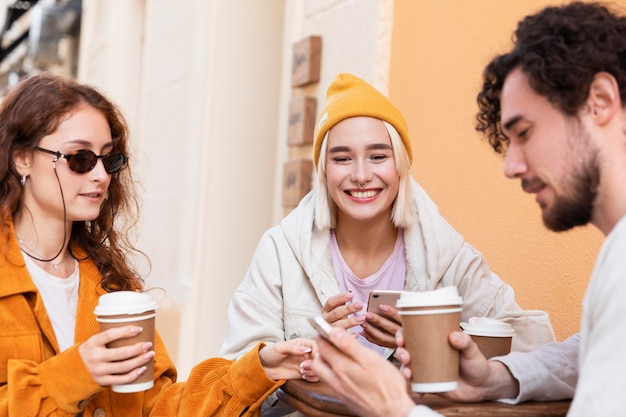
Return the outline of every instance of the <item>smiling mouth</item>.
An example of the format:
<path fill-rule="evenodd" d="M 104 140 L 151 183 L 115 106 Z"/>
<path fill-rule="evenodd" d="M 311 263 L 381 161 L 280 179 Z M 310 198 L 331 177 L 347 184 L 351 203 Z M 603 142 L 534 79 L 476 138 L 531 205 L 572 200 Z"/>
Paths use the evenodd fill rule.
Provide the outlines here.
<path fill-rule="evenodd" d="M 372 190 L 369 190 L 365 191 L 346 191 L 347 194 L 354 198 L 360 199 L 364 199 L 371 198 L 377 195 L 379 191 Z"/>

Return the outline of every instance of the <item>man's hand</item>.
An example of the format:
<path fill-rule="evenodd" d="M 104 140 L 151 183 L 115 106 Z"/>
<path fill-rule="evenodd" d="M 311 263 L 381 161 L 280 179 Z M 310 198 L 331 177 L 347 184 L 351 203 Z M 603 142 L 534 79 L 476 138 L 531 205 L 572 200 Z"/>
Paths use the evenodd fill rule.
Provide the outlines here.
<path fill-rule="evenodd" d="M 331 333 L 331 343 L 321 338 L 317 338 L 319 353 L 313 361 L 313 370 L 320 378 L 331 386 L 346 405 L 353 411 L 360 415 L 376 417 L 401 416 L 407 416 L 415 405 L 409 395 L 407 381 L 394 365 L 374 351 L 362 345 L 347 333 L 344 328 L 334 327 Z"/>
<path fill-rule="evenodd" d="M 452 401 L 473 402 L 506 398 L 516 398 L 519 392 L 519 385 L 517 380 L 513 377 L 504 364 L 496 360 L 487 360 L 482 354 L 469 335 L 462 332 L 452 332 L 449 337 L 450 344 L 460 351 L 458 388 L 454 391 L 437 394 Z M 396 341 L 398 345 L 395 356 L 402 364 L 401 370 L 406 378 L 410 378 L 411 372 L 408 366 L 410 362 L 410 356 L 404 347 L 404 338 L 401 331 L 396 334 Z"/>

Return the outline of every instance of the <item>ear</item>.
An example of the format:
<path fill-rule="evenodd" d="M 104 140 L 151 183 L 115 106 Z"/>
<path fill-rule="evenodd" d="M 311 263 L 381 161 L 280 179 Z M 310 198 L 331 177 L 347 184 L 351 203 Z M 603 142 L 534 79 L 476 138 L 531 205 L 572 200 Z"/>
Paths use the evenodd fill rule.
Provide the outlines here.
<path fill-rule="evenodd" d="M 619 86 L 615 78 L 610 74 L 606 72 L 599 72 L 594 77 L 589 89 L 589 95 L 587 101 L 587 106 L 589 110 L 590 116 L 598 125 L 603 125 L 609 122 L 618 111 L 621 110 L 622 105 L 620 95 Z"/>
<path fill-rule="evenodd" d="M 32 151 L 19 150 L 18 151 L 14 151 L 13 155 L 13 159 L 18 173 L 23 176 L 29 176 L 30 167 L 32 166 Z"/>

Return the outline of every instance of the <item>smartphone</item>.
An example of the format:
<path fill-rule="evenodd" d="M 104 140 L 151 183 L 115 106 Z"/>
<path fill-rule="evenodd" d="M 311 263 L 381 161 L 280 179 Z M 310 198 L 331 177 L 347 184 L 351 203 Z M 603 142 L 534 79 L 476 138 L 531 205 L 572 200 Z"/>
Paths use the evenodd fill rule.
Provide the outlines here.
<path fill-rule="evenodd" d="M 367 311 L 378 314 L 386 318 L 392 319 L 387 314 L 387 313 L 379 309 L 379 305 L 382 304 L 388 305 L 392 307 L 395 307 L 397 301 L 400 297 L 402 291 L 394 290 L 374 290 L 369 293 L 368 306 Z"/>
<path fill-rule="evenodd" d="M 321 316 L 316 316 L 312 317 L 309 317 L 309 321 L 311 325 L 315 328 L 318 333 L 327 340 L 332 343 L 330 339 L 330 333 L 333 327 Z"/>

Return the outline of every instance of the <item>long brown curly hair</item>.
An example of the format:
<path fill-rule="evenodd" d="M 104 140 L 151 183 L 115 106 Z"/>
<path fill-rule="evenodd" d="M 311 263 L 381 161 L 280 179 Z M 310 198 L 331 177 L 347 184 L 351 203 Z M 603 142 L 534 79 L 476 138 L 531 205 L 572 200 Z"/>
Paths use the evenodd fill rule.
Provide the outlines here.
<path fill-rule="evenodd" d="M 496 56 L 484 70 L 482 91 L 477 95 L 478 108 L 476 130 L 484 134 L 492 147 L 497 153 L 504 154 L 509 144 L 508 138 L 502 133 L 500 122 L 501 113 L 500 96 L 505 79 L 511 71 L 519 67 L 528 77 L 531 87 L 539 94 L 544 96 L 567 116 L 576 116 L 587 100 L 591 83 L 598 72 L 609 72 L 618 82 L 622 102 L 626 102 L 626 17 L 619 16 L 600 3 L 575 2 L 561 7 L 549 7 L 520 21 L 514 36 L 514 47 L 509 53 Z"/>
<path fill-rule="evenodd" d="M 128 155 L 128 125 L 117 107 L 93 87 L 49 73 L 41 73 L 22 80 L 6 95 L 0 106 L 0 214 L 3 224 L 3 231 L 8 237 L 13 214 L 18 208 L 23 193 L 13 156 L 15 151 L 32 151 L 42 138 L 55 132 L 62 121 L 78 108 L 86 105 L 102 113 L 109 125 L 114 149 Z M 74 221 L 69 241 L 73 255 L 78 247 L 88 255 L 98 267 L 102 275 L 101 285 L 108 291 L 125 290 L 141 290 L 143 282 L 126 260 L 126 253 L 137 252 L 129 241 L 128 232 L 137 222 L 139 204 L 136 195 L 130 167 L 126 166 L 122 171 L 112 174 L 107 196 L 96 219 L 89 221 Z"/>

